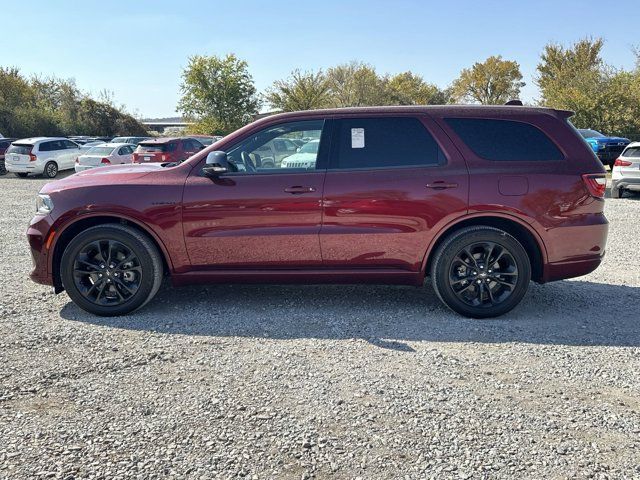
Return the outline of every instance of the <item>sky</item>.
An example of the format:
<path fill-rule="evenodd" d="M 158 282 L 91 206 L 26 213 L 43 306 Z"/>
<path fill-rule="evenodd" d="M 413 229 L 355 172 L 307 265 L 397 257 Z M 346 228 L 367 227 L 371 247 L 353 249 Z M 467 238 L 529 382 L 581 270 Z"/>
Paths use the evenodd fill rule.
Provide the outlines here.
<path fill-rule="evenodd" d="M 637 0 L 606 2 L 599 0 L 458 0 L 424 1 L 412 0 L 379 1 L 375 0 L 270 1 L 120 0 L 100 1 L 0 0 L 3 24 L 0 40 L 0 66 L 16 66 L 24 73 L 74 79 L 81 90 L 94 95 L 103 90 L 110 91 L 116 104 L 123 104 L 129 112 L 144 118 L 173 116 L 180 96 L 181 74 L 191 55 L 222 55 L 233 53 L 247 62 L 258 91 L 264 91 L 275 80 L 287 77 L 293 69 L 317 70 L 353 60 L 369 63 L 380 73 L 398 73 L 409 70 L 442 87 L 448 86 L 463 69 L 494 54 L 519 62 L 526 84 L 520 97 L 527 102 L 539 96 L 534 81 L 535 69 L 545 44 L 552 42 L 568 45 L 584 37 L 604 37 L 603 57 L 607 63 L 619 68 L 633 68 L 635 58 L 631 48 L 640 45 L 640 6 Z"/>

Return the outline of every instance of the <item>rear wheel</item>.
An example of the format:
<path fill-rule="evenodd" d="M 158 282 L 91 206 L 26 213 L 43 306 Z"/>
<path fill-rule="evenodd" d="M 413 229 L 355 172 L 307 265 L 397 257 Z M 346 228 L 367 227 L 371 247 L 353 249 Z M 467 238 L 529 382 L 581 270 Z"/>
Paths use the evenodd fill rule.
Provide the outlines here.
<path fill-rule="evenodd" d="M 26 178 L 28 175 L 28 173 L 25 173 L 21 172 L 19 173 L 15 173 L 15 175 L 21 178 Z"/>
<path fill-rule="evenodd" d="M 147 237 L 131 227 L 115 224 L 108 224 L 89 228 L 73 238 L 66 248 L 62 257 L 60 268 L 63 286 L 73 301 L 82 309 L 99 316 L 114 316 L 127 314 L 141 307 L 153 298 L 160 286 L 162 278 L 162 263 L 160 255 L 156 247 Z"/>
<path fill-rule="evenodd" d="M 58 167 L 56 163 L 52 161 L 46 164 L 44 168 L 43 175 L 48 178 L 55 178 L 57 175 L 58 171 Z"/>
<path fill-rule="evenodd" d="M 431 271 L 431 276 L 434 289 L 439 298 L 452 310 L 467 317 L 478 318 L 495 317 L 509 312 L 520 302 L 527 290 L 531 275 L 531 266 L 529 258 L 523 246 L 513 236 L 502 230 L 491 227 L 477 226 L 461 229 L 446 238 L 435 253 Z"/>

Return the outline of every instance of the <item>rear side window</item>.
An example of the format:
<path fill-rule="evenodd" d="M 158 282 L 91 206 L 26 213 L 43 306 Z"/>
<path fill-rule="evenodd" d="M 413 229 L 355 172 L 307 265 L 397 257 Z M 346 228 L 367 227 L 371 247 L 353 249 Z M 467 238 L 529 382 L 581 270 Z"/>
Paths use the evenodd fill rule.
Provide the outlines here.
<path fill-rule="evenodd" d="M 636 158 L 640 158 L 640 147 L 631 147 L 626 149 L 622 156 L 627 157 Z"/>
<path fill-rule="evenodd" d="M 468 118 L 448 118 L 446 122 L 469 148 L 479 157 L 487 160 L 498 161 L 544 161 L 563 160 L 564 156 L 553 142 L 539 129 L 533 125 L 517 121 Z"/>
<path fill-rule="evenodd" d="M 332 168 L 346 169 L 355 168 L 373 168 L 438 165 L 445 163 L 445 158 L 439 146 L 431 135 L 417 118 L 407 117 L 382 117 L 374 118 L 343 119 L 338 122 L 335 154 Z"/>
<path fill-rule="evenodd" d="M 5 149 L 9 146 L 9 142 L 4 142 L 0 141 L 0 149 Z"/>

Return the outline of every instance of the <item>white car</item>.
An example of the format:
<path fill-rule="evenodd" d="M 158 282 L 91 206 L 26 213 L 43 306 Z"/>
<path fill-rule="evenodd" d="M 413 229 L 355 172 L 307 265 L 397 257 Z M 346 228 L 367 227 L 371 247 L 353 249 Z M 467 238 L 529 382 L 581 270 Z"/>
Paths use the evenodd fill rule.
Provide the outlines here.
<path fill-rule="evenodd" d="M 320 140 L 316 139 L 308 142 L 301 147 L 297 149 L 297 153 L 284 158 L 281 162 L 281 168 L 295 168 L 314 169 L 316 162 Z"/>
<path fill-rule="evenodd" d="M 84 152 L 76 159 L 75 167 L 75 171 L 79 172 L 94 168 L 116 164 L 128 164 L 132 163 L 133 158 L 132 154 L 136 147 L 136 145 L 124 143 L 104 143 L 94 146 Z"/>
<path fill-rule="evenodd" d="M 629 191 L 640 192 L 640 142 L 634 142 L 629 144 L 615 161 L 612 168 L 612 177 L 611 198 L 621 198 L 625 191 Z"/>
<path fill-rule="evenodd" d="M 49 137 L 33 137 L 14 141 L 5 154 L 5 160 L 6 170 L 15 174 L 20 177 L 26 177 L 30 174 L 42 174 L 46 177 L 54 178 L 59 171 L 73 169 L 75 160 L 80 151 L 79 145 L 65 138 Z"/>

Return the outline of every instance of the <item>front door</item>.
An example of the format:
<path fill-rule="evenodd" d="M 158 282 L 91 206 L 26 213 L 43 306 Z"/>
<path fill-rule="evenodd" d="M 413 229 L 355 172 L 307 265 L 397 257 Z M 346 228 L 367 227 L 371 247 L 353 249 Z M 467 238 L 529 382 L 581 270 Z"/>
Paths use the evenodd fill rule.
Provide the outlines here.
<path fill-rule="evenodd" d="M 195 168 L 186 183 L 183 199 L 183 222 L 186 245 L 192 266 L 201 269 L 224 268 L 294 268 L 319 266 L 322 262 L 319 240 L 322 213 L 321 204 L 326 162 L 319 161 L 328 155 L 321 148 L 318 152 L 318 160 L 306 168 L 282 168 L 271 164 L 264 168 L 259 152 L 266 143 L 276 138 L 292 138 L 319 139 L 324 133 L 324 120 L 311 120 L 272 125 L 228 146 L 222 146 L 234 171 L 212 180 L 201 173 L 201 166 Z M 323 145 L 327 141 L 323 135 Z"/>
<path fill-rule="evenodd" d="M 335 122 L 331 153 L 324 189 L 324 219 L 320 236 L 324 265 L 333 268 L 393 268 L 414 271 L 420 270 L 427 248 L 434 236 L 434 226 L 440 226 L 466 213 L 468 200 L 468 172 L 463 159 L 445 135 L 431 132 L 443 132 L 429 118 L 416 116 L 391 117 L 387 116 L 347 118 Z"/>

